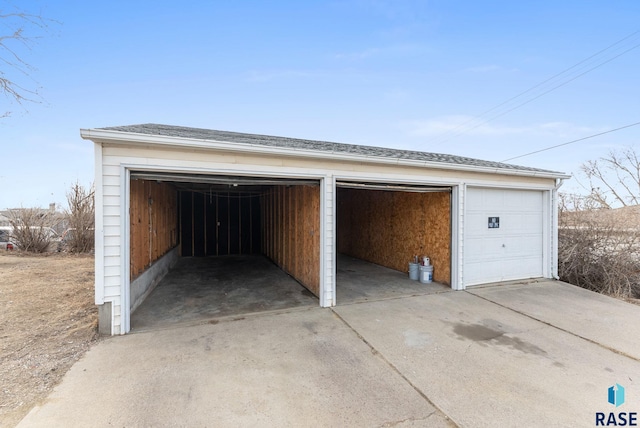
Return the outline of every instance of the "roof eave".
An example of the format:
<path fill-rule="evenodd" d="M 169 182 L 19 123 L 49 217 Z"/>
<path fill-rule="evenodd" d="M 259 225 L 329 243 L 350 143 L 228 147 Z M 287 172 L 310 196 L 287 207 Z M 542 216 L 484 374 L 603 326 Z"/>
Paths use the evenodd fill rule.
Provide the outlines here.
<path fill-rule="evenodd" d="M 256 152 L 262 154 L 272 154 L 286 156 L 308 157 L 332 160 L 340 160 L 386 164 L 472 172 L 557 179 L 564 179 L 572 177 L 566 174 L 543 171 L 534 171 L 518 169 L 500 168 L 427 161 L 409 159 L 362 155 L 287 147 L 288 148 L 247 143 L 232 143 L 224 141 L 187 138 L 135 133 L 120 131 L 100 129 L 80 129 L 81 138 L 96 142 L 140 144 L 153 144 L 167 146 L 223 150 L 241 152 Z"/>

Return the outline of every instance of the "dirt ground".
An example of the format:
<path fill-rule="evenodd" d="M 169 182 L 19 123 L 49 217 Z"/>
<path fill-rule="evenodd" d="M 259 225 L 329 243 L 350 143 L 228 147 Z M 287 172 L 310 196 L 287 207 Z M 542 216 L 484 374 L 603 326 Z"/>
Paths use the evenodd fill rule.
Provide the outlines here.
<path fill-rule="evenodd" d="M 60 254 L 28 255 L 15 252 L 0 252 L 0 427 L 14 427 L 35 404 L 46 397 L 59 382 L 67 371 L 88 349 L 97 339 L 97 309 L 94 303 L 94 267 L 93 256 Z"/>

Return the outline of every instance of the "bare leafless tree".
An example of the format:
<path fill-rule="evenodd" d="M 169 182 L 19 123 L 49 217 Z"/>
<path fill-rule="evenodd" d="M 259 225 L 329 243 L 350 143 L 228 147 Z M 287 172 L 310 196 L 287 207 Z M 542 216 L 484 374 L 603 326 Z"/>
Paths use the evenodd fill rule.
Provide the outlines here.
<path fill-rule="evenodd" d="M 612 151 L 606 156 L 585 163 L 580 167 L 588 181 L 587 193 L 583 195 L 561 194 L 559 207 L 558 258 L 559 275 L 562 280 L 591 290 L 618 297 L 640 299 L 640 159 L 633 147 L 618 151 Z"/>
<path fill-rule="evenodd" d="M 66 211 L 69 228 L 67 234 L 64 238 L 64 243 L 66 251 L 81 253 L 90 252 L 94 247 L 94 234 L 95 214 L 94 191 L 93 186 L 88 189 L 76 182 L 67 193 L 68 210 Z"/>
<path fill-rule="evenodd" d="M 56 22 L 45 18 L 39 15 L 27 13 L 19 9 L 0 5 L 0 16 L 1 28 L 5 29 L 5 34 L 0 33 L 0 92 L 12 102 L 22 105 L 26 102 L 41 102 L 40 87 L 32 76 L 35 69 L 23 56 L 24 49 L 31 50 L 37 41 L 42 37 L 42 33 L 49 31 L 49 25 Z M 0 118 L 10 116 L 10 111 L 0 112 Z"/>
<path fill-rule="evenodd" d="M 55 222 L 55 212 L 38 208 L 20 208 L 9 210 L 9 220 L 12 230 L 10 238 L 20 250 L 29 252 L 40 253 L 57 250 L 53 246 L 57 246 L 57 242 L 55 242 L 56 235 L 52 228 Z"/>
<path fill-rule="evenodd" d="M 588 179 L 590 187 L 589 197 L 600 207 L 609 209 L 618 206 L 640 205 L 640 159 L 634 148 L 627 148 L 621 151 L 611 151 L 607 156 L 582 164 L 581 169 Z"/>
<path fill-rule="evenodd" d="M 633 207 L 625 208 L 621 210 L 601 210 L 597 201 L 585 196 L 563 194 L 560 199 L 558 242 L 558 263 L 560 279 L 567 282 L 590 290 L 617 297 L 628 298 L 640 298 L 640 230 L 638 226 L 640 218 L 640 212 Z"/>

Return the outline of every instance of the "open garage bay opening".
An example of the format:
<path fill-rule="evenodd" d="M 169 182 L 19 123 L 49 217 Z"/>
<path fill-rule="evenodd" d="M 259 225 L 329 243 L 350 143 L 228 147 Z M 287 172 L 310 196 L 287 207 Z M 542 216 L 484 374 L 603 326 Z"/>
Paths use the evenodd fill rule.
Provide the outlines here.
<path fill-rule="evenodd" d="M 371 183 L 337 182 L 337 247 L 338 255 L 337 278 L 337 297 L 338 303 L 441 291 L 449 288 L 443 285 L 451 285 L 451 191 L 450 187 Z M 408 276 L 408 264 L 415 255 L 429 257 L 434 268 L 432 284 L 422 284 L 417 281 L 411 281 Z"/>
<path fill-rule="evenodd" d="M 308 305 L 317 305 L 320 285 L 320 189 L 318 181 L 243 177 L 166 174 L 132 173 L 130 185 L 130 309 L 136 313 L 132 316 L 132 328 L 137 329 L 162 324 Z"/>

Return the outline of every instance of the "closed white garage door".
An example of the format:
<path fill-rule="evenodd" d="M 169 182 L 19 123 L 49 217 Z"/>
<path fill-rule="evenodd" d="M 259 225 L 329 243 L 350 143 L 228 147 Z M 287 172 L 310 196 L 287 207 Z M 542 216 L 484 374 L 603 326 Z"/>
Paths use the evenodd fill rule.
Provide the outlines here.
<path fill-rule="evenodd" d="M 463 280 L 465 286 L 491 282 L 539 277 L 543 276 L 544 193 L 540 191 L 475 188 L 468 188 L 466 202 Z"/>

